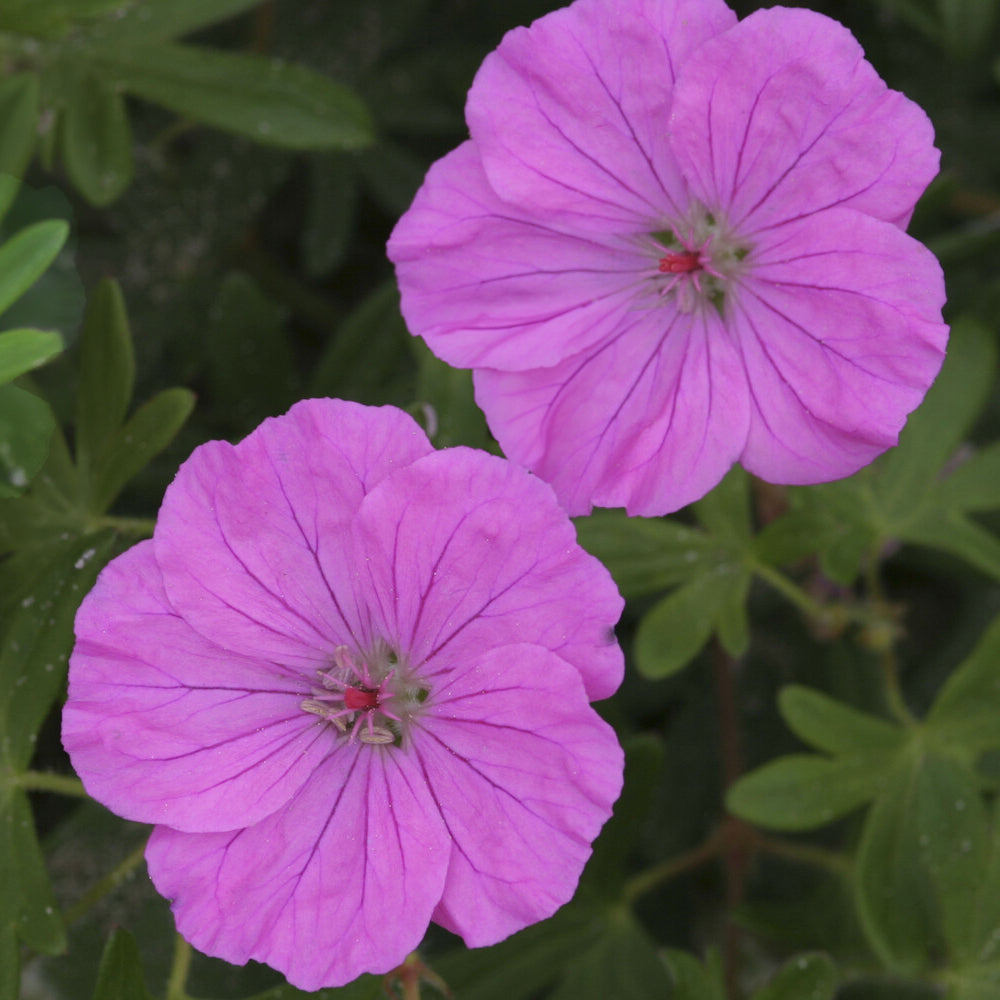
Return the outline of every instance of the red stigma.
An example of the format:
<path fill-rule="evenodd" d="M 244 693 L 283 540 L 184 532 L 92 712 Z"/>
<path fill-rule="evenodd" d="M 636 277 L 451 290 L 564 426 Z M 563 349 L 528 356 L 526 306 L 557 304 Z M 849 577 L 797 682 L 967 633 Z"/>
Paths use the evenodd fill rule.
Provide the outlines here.
<path fill-rule="evenodd" d="M 364 710 L 373 710 L 379 706 L 379 691 L 355 687 L 345 687 L 343 695 L 343 699 L 345 708 L 353 711 Z"/>
<path fill-rule="evenodd" d="M 700 254 L 692 251 L 685 251 L 675 252 L 671 251 L 659 260 L 659 272 L 670 274 L 680 274 L 692 272 L 701 268 Z"/>

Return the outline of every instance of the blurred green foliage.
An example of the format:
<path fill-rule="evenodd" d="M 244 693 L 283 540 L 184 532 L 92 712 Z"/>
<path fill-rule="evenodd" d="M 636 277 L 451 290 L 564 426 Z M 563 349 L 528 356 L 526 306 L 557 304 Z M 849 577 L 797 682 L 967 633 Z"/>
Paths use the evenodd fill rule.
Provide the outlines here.
<path fill-rule="evenodd" d="M 144 831 L 80 800 L 58 740 L 58 711 L 77 604 L 107 560 L 149 533 L 163 490 L 190 449 L 213 436 L 236 440 L 304 395 L 333 395 L 408 408 L 440 444 L 494 448 L 467 374 L 442 365 L 406 333 L 383 243 L 433 160 L 464 139 L 463 98 L 477 66 L 505 32 L 557 6 L 540 0 L 491 5 L 459 0 L 4 0 L 0 19 L 0 407 L 0 997 L 143 998 L 188 996 L 293 1000 L 305 996 L 259 965 L 240 970 L 196 954 L 183 984 L 168 906 L 137 873 Z M 947 273 L 953 341 L 943 373 L 893 451 L 850 480 L 811 488 L 769 488 L 736 470 L 707 498 L 675 517 L 643 521 L 605 510 L 577 522 L 582 542 L 607 563 L 628 602 L 620 633 L 630 664 L 624 689 L 602 707 L 627 746 L 626 792 L 596 846 L 577 898 L 550 920 L 477 952 L 432 926 L 418 960 L 390 980 L 372 976 L 318 997 L 365 1000 L 388 995 L 513 1000 L 672 997 L 676 1000 L 992 999 L 1000 995 L 1000 623 L 1000 404 L 996 376 L 1000 275 L 1000 20 L 997 0 L 817 0 L 802 4 L 839 18 L 855 32 L 881 76 L 925 106 L 936 127 L 943 171 L 920 205 L 910 230 L 939 254 Z M 741 16 L 761 4 L 738 0 Z"/>

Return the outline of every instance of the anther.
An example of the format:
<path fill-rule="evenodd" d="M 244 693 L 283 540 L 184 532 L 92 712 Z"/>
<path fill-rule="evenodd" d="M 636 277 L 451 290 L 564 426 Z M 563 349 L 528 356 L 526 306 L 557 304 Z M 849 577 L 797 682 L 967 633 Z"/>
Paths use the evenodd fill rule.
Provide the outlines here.
<path fill-rule="evenodd" d="M 659 260 L 659 272 L 667 274 L 683 274 L 698 270 L 702 267 L 700 253 L 691 251 L 671 251 Z"/>

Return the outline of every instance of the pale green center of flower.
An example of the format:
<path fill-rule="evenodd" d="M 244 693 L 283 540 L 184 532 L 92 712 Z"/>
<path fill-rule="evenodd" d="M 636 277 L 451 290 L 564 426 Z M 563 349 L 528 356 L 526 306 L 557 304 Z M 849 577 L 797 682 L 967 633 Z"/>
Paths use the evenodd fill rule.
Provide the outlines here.
<path fill-rule="evenodd" d="M 647 272 L 658 299 L 670 299 L 681 312 L 691 312 L 709 303 L 722 313 L 726 296 L 743 270 L 750 248 L 731 231 L 726 223 L 699 205 L 692 209 L 687 218 L 676 224 L 650 233 L 642 242 L 656 262 L 656 267 Z"/>
<path fill-rule="evenodd" d="M 365 655 L 356 655 L 345 644 L 334 649 L 332 665 L 316 672 L 321 685 L 312 689 L 310 697 L 299 704 L 301 709 L 322 719 L 349 742 L 357 741 L 369 745 L 401 745 L 408 732 L 410 723 L 426 699 L 429 691 L 417 681 L 410 669 L 386 643 L 377 642 L 374 649 Z"/>

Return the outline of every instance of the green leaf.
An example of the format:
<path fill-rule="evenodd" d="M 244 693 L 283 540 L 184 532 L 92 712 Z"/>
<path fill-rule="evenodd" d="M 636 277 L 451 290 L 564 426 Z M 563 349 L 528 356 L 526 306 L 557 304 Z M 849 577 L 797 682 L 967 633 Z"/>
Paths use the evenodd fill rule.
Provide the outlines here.
<path fill-rule="evenodd" d="M 664 955 L 674 984 L 671 1000 L 726 1000 L 726 990 L 721 958 L 717 952 L 711 950 L 704 965 L 688 953 L 675 949 L 665 949 Z"/>
<path fill-rule="evenodd" d="M 426 162 L 409 151 L 406 147 L 382 139 L 374 146 L 356 154 L 358 174 L 359 178 L 371 194 L 374 201 L 391 217 L 402 215 L 409 207 L 426 174 Z"/>
<path fill-rule="evenodd" d="M 3 219 L 7 214 L 17 195 L 21 188 L 21 184 L 18 178 L 6 173 L 0 173 L 0 219 Z"/>
<path fill-rule="evenodd" d="M 71 181 L 90 203 L 96 206 L 105 206 L 117 198 L 128 187 L 133 175 L 132 136 L 124 100 L 120 91 L 96 74 L 83 71 L 72 82 L 60 120 L 61 155 Z"/>
<path fill-rule="evenodd" d="M 900 749 L 906 738 L 905 733 L 897 726 L 875 716 L 857 710 L 820 692 L 799 685 L 787 685 L 780 691 L 778 703 L 783 718 L 790 728 L 799 738 L 817 749 L 833 754 L 850 754 L 866 750 L 881 754 Z"/>
<path fill-rule="evenodd" d="M 971 954 L 973 948 L 976 962 L 994 961 L 1000 963 L 1000 803 L 994 801 L 992 813 L 992 825 L 988 850 L 988 858 L 979 878 L 978 892 L 972 906 L 968 944 L 963 950 Z"/>
<path fill-rule="evenodd" d="M 493 442 L 482 412 L 475 403 L 472 373 L 446 364 L 431 353 L 422 340 L 413 339 L 411 346 L 418 358 L 418 370 L 416 400 L 418 405 L 425 408 L 424 414 L 429 436 L 437 448 L 459 445 L 488 449 Z"/>
<path fill-rule="evenodd" d="M 343 262 L 354 229 L 358 206 L 358 186 L 355 167 L 350 155 L 334 153 L 310 157 L 310 199 L 309 210 L 303 223 L 302 250 L 305 267 L 310 276 L 317 277 L 331 272 Z"/>
<path fill-rule="evenodd" d="M 897 448 L 890 451 L 880 463 L 876 489 L 879 505 L 887 521 L 894 526 L 905 524 L 918 512 L 918 500 L 926 496 L 931 489 L 941 468 L 952 456 L 981 409 L 993 383 L 997 353 L 991 332 L 977 322 L 966 318 L 958 320 L 952 327 L 947 355 L 940 373 L 928 392 L 922 405 L 909 416 Z"/>
<path fill-rule="evenodd" d="M 104 279 L 91 295 L 85 316 L 80 343 L 80 383 L 77 404 L 76 435 L 76 456 L 85 493 L 90 496 L 98 492 L 93 469 L 104 461 L 117 438 L 131 401 L 135 374 L 135 361 L 125 304 L 119 285 L 111 279 Z M 89 507 L 96 512 L 96 506 L 92 501 Z"/>
<path fill-rule="evenodd" d="M 55 419 L 50 407 L 44 400 L 14 385 L 0 385 L 0 498 L 16 496 L 24 490 L 45 462 L 51 436 L 55 427 Z"/>
<path fill-rule="evenodd" d="M 660 738 L 650 734 L 630 738 L 625 744 L 625 774 L 622 794 L 615 804 L 613 814 L 602 830 L 594 846 L 594 852 L 583 875 L 585 884 L 607 898 L 618 900 L 621 896 L 623 878 L 629 854 L 633 850 L 639 830 L 650 809 L 650 805 L 664 763 L 664 745 Z"/>
<path fill-rule="evenodd" d="M 259 4 L 261 0 L 183 0 L 135 0 L 123 8 L 120 1 L 113 4 L 101 4 L 114 11 L 112 16 L 97 22 L 86 29 L 86 39 L 93 45 L 115 45 L 167 40 L 185 35 L 232 17 Z"/>
<path fill-rule="evenodd" d="M 575 523 L 581 545 L 598 558 L 610 571 L 623 595 L 628 599 L 683 583 L 718 565 L 726 557 L 731 557 L 729 551 L 705 532 L 668 519 L 650 519 L 627 516 L 624 511 L 595 509 L 591 515 L 576 519 Z"/>
<path fill-rule="evenodd" d="M 6 622 L 0 653 L 0 731 L 4 736 L 0 758 L 15 775 L 26 769 L 33 755 L 36 734 L 64 682 L 67 662 L 73 642 L 73 622 L 80 601 L 93 585 L 98 573 L 115 552 L 116 541 L 112 531 L 101 532 L 54 541 L 50 546 L 29 591 L 18 595 L 17 606 Z"/>
<path fill-rule="evenodd" d="M 743 573 L 732 580 L 718 612 L 716 625 L 719 642 L 725 652 L 733 657 L 741 657 L 746 653 L 750 640 L 750 625 L 747 604 L 752 578 L 751 573 Z"/>
<path fill-rule="evenodd" d="M 727 792 L 726 805 L 730 812 L 756 825 L 773 829 L 800 831 L 823 826 L 853 811 L 875 797 L 885 785 L 895 762 L 895 757 L 861 755 L 830 758 L 814 755 L 789 755 L 772 760 L 736 781 Z"/>
<path fill-rule="evenodd" d="M 55 332 L 30 329 L 18 329 L 0 333 L 0 385 L 43 364 L 61 351 L 63 346 L 61 337 Z"/>
<path fill-rule="evenodd" d="M 49 954 L 58 953 L 66 948 L 65 929 L 49 881 L 43 856 L 38 842 L 31 810 L 25 793 L 0 781 L 0 935 L 7 937 L 12 930 L 29 948 Z M 0 764 L 0 777 L 4 770 Z"/>
<path fill-rule="evenodd" d="M 174 387 L 160 392 L 140 407 L 119 431 L 96 470 L 92 506 L 92 513 L 102 513 L 110 507 L 124 486 L 171 442 L 190 415 L 195 405 L 194 393 L 184 388 Z"/>
<path fill-rule="evenodd" d="M 967 60 L 977 55 L 989 44 L 997 19 L 997 0 L 937 0 L 942 29 L 941 37 L 945 48 L 955 60 Z"/>
<path fill-rule="evenodd" d="M 914 806 L 913 833 L 917 839 L 922 863 L 934 888 L 945 941 L 953 959 L 960 963 L 974 960 L 980 952 L 980 941 L 976 940 L 979 921 L 978 901 L 990 855 L 990 833 L 976 775 L 971 768 L 932 753 L 926 757 L 920 772 Z"/>
<path fill-rule="evenodd" d="M 698 519 L 710 533 L 724 539 L 733 541 L 743 548 L 751 539 L 753 532 L 749 500 L 749 476 L 738 464 L 732 468 L 722 481 L 701 500 L 694 504 L 694 510 Z"/>
<path fill-rule="evenodd" d="M 315 992 L 304 992 L 288 984 L 279 985 L 255 995 L 247 1000 L 386 1000 L 387 990 L 384 984 L 384 977 L 365 974 L 344 987 L 322 989 Z"/>
<path fill-rule="evenodd" d="M 1000 745 L 1000 625 L 999 616 L 985 632 L 972 652 L 947 679 L 926 717 L 925 724 L 938 738 L 953 746 L 975 754 Z"/>
<path fill-rule="evenodd" d="M 716 626 L 719 614 L 733 600 L 733 590 L 743 590 L 749 573 L 734 566 L 720 565 L 715 571 L 698 576 L 669 594 L 650 609 L 639 623 L 635 644 L 636 665 L 640 673 L 651 679 L 663 678 L 683 668 L 705 645 Z"/>
<path fill-rule="evenodd" d="M 938 549 L 956 556 L 995 579 L 1000 580 L 1000 539 L 957 510 L 933 510 L 918 522 L 908 526 L 902 536 L 907 541 Z"/>
<path fill-rule="evenodd" d="M 401 357 L 411 361 L 411 337 L 400 314 L 398 289 L 395 281 L 387 281 L 365 298 L 338 328 L 317 363 L 309 383 L 309 396 L 337 396 L 347 399 L 359 399 L 369 403 L 388 400 L 387 391 L 399 369 Z"/>
<path fill-rule="evenodd" d="M 922 769 L 917 759 L 909 768 L 900 770 L 893 781 L 887 783 L 867 815 L 856 857 L 856 900 L 860 922 L 871 946 L 885 966 L 893 973 L 916 976 L 926 967 L 938 936 L 935 932 L 934 901 L 916 828 Z"/>
<path fill-rule="evenodd" d="M 836 991 L 838 978 L 834 964 L 827 956 L 820 954 L 803 954 L 788 960 L 768 985 L 753 994 L 751 1000 L 833 1000 Z"/>
<path fill-rule="evenodd" d="M 1000 961 L 993 961 L 955 970 L 948 970 L 945 977 L 949 988 L 943 1000 L 995 1000 L 1000 994 Z"/>
<path fill-rule="evenodd" d="M 365 105 L 350 89 L 310 70 L 257 55 L 222 52 L 188 45 L 150 44 L 101 50 L 108 76 L 132 95 L 163 105 L 175 113 L 212 126 L 246 136 L 264 144 L 293 149 L 359 149 L 374 139 L 370 117 Z"/>
<path fill-rule="evenodd" d="M 56 257 L 69 235 L 69 226 L 64 220 L 46 220 L 32 225 L 23 229 L 0 246 L 0 314 L 4 311 L 26 291 L 42 274 Z"/>
<path fill-rule="evenodd" d="M 621 912 L 610 919 L 605 933 L 590 947 L 580 953 L 575 961 L 570 963 L 560 984 L 550 995 L 549 1000 L 607 1000 L 614 996 L 633 1000 L 662 1000 L 668 993 L 670 983 L 665 965 L 658 956 L 655 947 L 645 932 L 627 912 Z"/>
<path fill-rule="evenodd" d="M 1000 507 L 1000 442 L 995 442 L 974 454 L 950 474 L 936 489 L 936 504 L 942 507 L 958 509 L 964 511 L 991 510 Z"/>
<path fill-rule="evenodd" d="M 872 473 L 868 468 L 845 480 L 815 486 L 792 488 L 788 492 L 790 508 L 788 513 L 769 530 L 773 533 L 779 530 L 787 533 L 787 538 L 797 540 L 811 534 L 814 540 L 812 549 L 819 553 L 823 572 L 838 584 L 849 585 L 857 578 L 863 557 L 878 537 L 877 519 L 873 515 L 870 482 Z M 781 555 L 780 536 L 776 539 L 771 535 L 766 546 L 760 542 L 754 547 L 764 559 L 773 554 Z"/>
<path fill-rule="evenodd" d="M 206 332 L 211 394 L 216 408 L 226 413 L 232 427 L 243 428 L 255 426 L 265 418 L 285 412 L 296 399 L 296 377 L 286 322 L 287 310 L 265 295 L 254 280 L 244 273 L 234 271 L 226 275 L 209 313 L 210 323 Z"/>
<path fill-rule="evenodd" d="M 558 980 L 566 967 L 576 962 L 599 938 L 603 926 L 592 909 L 570 903 L 549 919 L 534 925 L 491 947 L 482 949 L 462 949 L 447 953 L 434 963 L 435 970 L 461 1000 L 528 1000 Z"/>
<path fill-rule="evenodd" d="M 21 949 L 16 932 L 16 920 L 12 921 L 0 915 L 0 1000 L 17 1000 L 20 995 L 20 969 Z M 3 914 L 4 891 L 0 886 L 0 914 Z"/>
<path fill-rule="evenodd" d="M 39 80 L 35 73 L 17 73 L 0 80 L 0 173 L 21 177 L 28 166 L 37 141 L 39 108 Z"/>
<path fill-rule="evenodd" d="M 138 948 L 133 937 L 125 930 L 118 928 L 113 930 L 102 956 L 93 1000 L 153 1000 L 144 982 L 142 963 Z"/>

